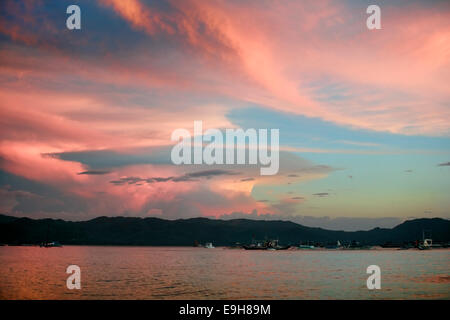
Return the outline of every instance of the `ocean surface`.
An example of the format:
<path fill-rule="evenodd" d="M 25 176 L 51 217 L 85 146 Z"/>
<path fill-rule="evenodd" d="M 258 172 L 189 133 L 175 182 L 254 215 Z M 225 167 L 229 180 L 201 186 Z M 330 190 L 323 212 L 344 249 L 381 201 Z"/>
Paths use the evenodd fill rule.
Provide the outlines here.
<path fill-rule="evenodd" d="M 218 248 L 160 247 L 66 246 L 60 248 L 16 247 L 0 246 L 0 299 L 450 299 L 450 250 L 442 249 L 425 251 L 388 249 L 344 251 L 340 250 L 309 251 L 305 250 L 269 251 L 249 251 L 237 249 Z M 78 265 L 81 270 L 81 290 L 69 290 L 66 285 L 66 268 L 70 265 Z M 369 276 L 365 271 L 369 265 L 378 265 L 381 270 L 381 290 L 367 290 L 366 281 Z"/>

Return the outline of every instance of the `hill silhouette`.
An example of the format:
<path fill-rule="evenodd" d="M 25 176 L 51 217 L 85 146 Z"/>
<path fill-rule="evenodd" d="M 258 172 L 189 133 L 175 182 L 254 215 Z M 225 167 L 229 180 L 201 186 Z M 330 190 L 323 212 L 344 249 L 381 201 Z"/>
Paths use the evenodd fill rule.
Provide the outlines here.
<path fill-rule="evenodd" d="M 253 237 L 257 239 L 272 238 L 277 238 L 284 244 L 296 244 L 302 241 L 312 241 L 324 243 L 330 243 L 338 241 L 358 241 L 363 244 L 378 245 L 388 242 L 399 243 L 422 239 L 422 230 L 431 230 L 433 242 L 450 242 L 450 221 L 439 218 L 409 220 L 391 229 L 377 228 L 367 231 L 345 232 L 308 227 L 288 221 L 269 221 L 244 219 L 224 220 L 201 218 L 170 220 L 155 218 L 109 217 L 99 217 L 91 220 L 78 222 L 50 219 L 38 219 L 22 218 L 0 215 L 0 243 L 11 244 L 36 244 L 46 240 L 55 240 L 65 244 L 92 245 L 139 245 L 162 246 L 188 246 L 193 244 L 196 239 L 199 243 L 212 242 L 218 246 L 235 244 L 235 242 L 249 243 Z"/>

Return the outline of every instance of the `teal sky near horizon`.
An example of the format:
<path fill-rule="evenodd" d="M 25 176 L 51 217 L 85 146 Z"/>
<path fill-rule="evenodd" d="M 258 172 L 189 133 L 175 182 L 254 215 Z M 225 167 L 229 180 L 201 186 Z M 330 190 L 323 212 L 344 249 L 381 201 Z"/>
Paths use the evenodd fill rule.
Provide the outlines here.
<path fill-rule="evenodd" d="M 308 206 L 302 211 L 312 213 L 318 212 L 332 216 L 400 217 L 404 218 L 421 217 L 447 217 L 450 200 L 447 194 L 449 166 L 445 164 L 450 154 L 450 139 L 445 137 L 408 136 L 399 134 L 379 133 L 341 127 L 316 119 L 309 119 L 301 116 L 289 115 L 281 115 L 265 110 L 250 108 L 228 115 L 232 122 L 244 128 L 251 128 L 258 124 L 264 127 L 280 129 L 280 144 L 285 146 L 314 149 L 310 151 L 304 150 L 296 154 L 315 163 L 329 165 L 335 169 L 332 173 L 322 179 L 284 186 L 277 191 L 281 194 L 291 192 L 297 196 L 309 197 Z M 254 196 L 260 200 L 268 198 L 266 193 L 271 187 L 253 189 Z M 318 193 L 328 193 L 327 197 L 314 197 Z"/>

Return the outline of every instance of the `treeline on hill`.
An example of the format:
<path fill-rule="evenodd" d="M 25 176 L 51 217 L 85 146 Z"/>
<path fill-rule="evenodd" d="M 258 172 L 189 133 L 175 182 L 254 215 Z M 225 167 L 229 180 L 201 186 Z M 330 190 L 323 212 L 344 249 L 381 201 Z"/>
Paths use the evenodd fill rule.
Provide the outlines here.
<path fill-rule="evenodd" d="M 218 246 L 232 245 L 237 242 L 244 243 L 250 243 L 252 238 L 259 239 L 269 238 L 276 239 L 285 244 L 297 244 L 303 241 L 311 241 L 323 243 L 334 243 L 338 240 L 342 242 L 357 241 L 363 244 L 376 245 L 387 243 L 402 243 L 422 239 L 422 230 L 432 231 L 433 242 L 450 242 L 450 221 L 438 218 L 426 219 L 418 219 L 407 221 L 391 229 L 376 228 L 368 231 L 345 232 L 308 227 L 288 221 L 266 221 L 242 219 L 226 220 L 220 220 L 201 218 L 170 220 L 155 218 L 100 217 L 87 221 L 76 222 L 50 219 L 41 219 L 37 220 L 0 215 L 0 243 L 7 244 L 38 244 L 44 241 L 58 241 L 63 244 L 92 245 L 136 245 L 171 246 L 191 246 L 196 240 L 200 243 L 211 242 Z"/>

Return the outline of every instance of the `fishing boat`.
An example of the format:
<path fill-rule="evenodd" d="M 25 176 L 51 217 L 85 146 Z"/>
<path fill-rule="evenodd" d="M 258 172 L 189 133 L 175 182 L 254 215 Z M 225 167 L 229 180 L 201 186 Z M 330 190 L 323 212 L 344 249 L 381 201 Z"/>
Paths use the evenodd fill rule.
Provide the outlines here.
<path fill-rule="evenodd" d="M 244 247 L 238 242 L 236 242 L 236 243 L 232 245 L 227 247 L 229 249 L 241 249 Z"/>
<path fill-rule="evenodd" d="M 47 242 L 47 241 L 42 243 L 41 242 L 40 247 L 50 248 L 48 247 L 62 247 L 62 245 L 58 242 L 57 241 Z"/>
<path fill-rule="evenodd" d="M 259 244 L 251 244 L 249 245 L 243 245 L 243 248 L 246 250 L 267 250 L 267 247 Z"/>
<path fill-rule="evenodd" d="M 210 248 L 215 248 L 211 242 L 209 242 L 205 244 L 205 248 L 212 249 Z"/>
<path fill-rule="evenodd" d="M 253 243 L 249 245 L 244 245 L 243 248 L 247 250 L 269 250 L 273 251 L 278 250 L 286 250 L 290 248 L 291 247 L 290 245 L 284 246 L 279 245 L 279 244 L 278 240 L 268 240 L 261 243 L 262 242 L 254 243 Z"/>
<path fill-rule="evenodd" d="M 425 231 L 423 231 L 422 237 L 423 235 L 423 240 L 419 243 L 418 248 L 420 250 L 427 250 L 431 249 L 433 245 L 432 240 L 431 238 L 426 238 L 425 235 Z"/>
<path fill-rule="evenodd" d="M 424 239 L 423 242 L 420 243 L 418 247 L 419 250 L 428 250 L 432 248 L 432 239 Z"/>
<path fill-rule="evenodd" d="M 298 249 L 314 249 L 316 248 L 312 245 L 300 245 L 299 244 Z"/>
<path fill-rule="evenodd" d="M 306 244 L 302 243 L 297 246 L 298 249 L 303 249 L 310 250 L 315 249 L 315 246 L 310 244 L 310 243 L 308 240 Z"/>
<path fill-rule="evenodd" d="M 345 250 L 367 250 L 372 249 L 372 246 L 366 245 L 364 245 L 357 241 L 353 241 L 348 245 L 343 247 L 342 249 Z"/>
<path fill-rule="evenodd" d="M 62 247 L 62 245 L 57 241 L 49 241 L 49 225 L 47 224 L 46 240 L 44 242 L 40 243 L 40 247 L 50 248 L 51 247 Z"/>

